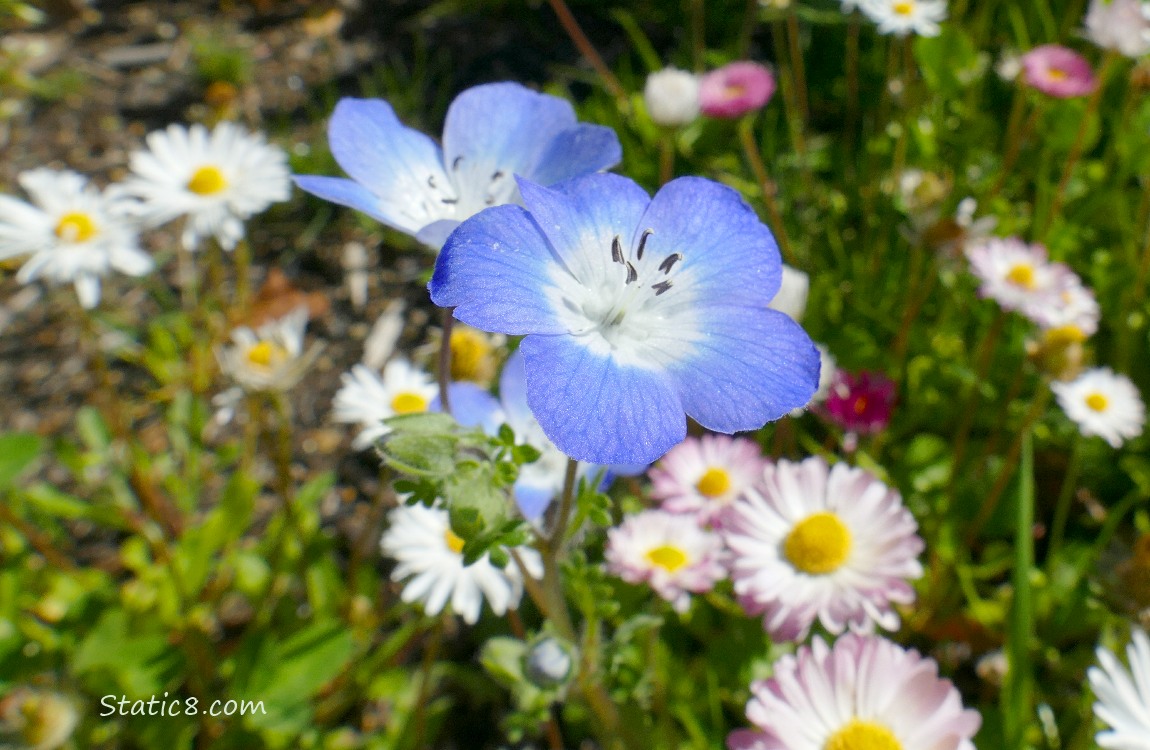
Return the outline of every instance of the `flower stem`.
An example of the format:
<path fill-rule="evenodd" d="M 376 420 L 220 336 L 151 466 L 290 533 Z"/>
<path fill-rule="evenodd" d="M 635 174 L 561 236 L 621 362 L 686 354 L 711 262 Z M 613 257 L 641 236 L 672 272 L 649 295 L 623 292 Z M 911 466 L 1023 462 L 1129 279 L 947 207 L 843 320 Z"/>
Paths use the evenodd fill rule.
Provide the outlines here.
<path fill-rule="evenodd" d="M 1098 74 L 1098 84 L 1089 98 L 1071 149 L 1067 157 L 1061 176 L 1041 230 L 1036 236 L 1037 241 L 1043 241 L 1054 222 L 1055 218 L 1060 212 L 1065 199 L 1065 192 L 1070 182 L 1073 170 L 1082 154 L 1091 119 L 1097 114 L 1109 72 L 1117 59 L 1117 53 L 1111 50 L 1106 53 Z"/>
<path fill-rule="evenodd" d="M 581 28 L 564 0 L 547 0 L 567 34 L 581 54 L 592 66 L 609 92 L 616 98 L 621 110 L 627 111 L 629 107 L 626 90 L 612 72 Z"/>
<path fill-rule="evenodd" d="M 1012 171 L 1024 145 L 1035 128 L 1043 110 L 1042 106 L 1039 104 L 1034 107 L 1021 128 L 1015 125 L 1008 126 L 1008 134 L 1005 149 L 1005 154 L 998 178 L 992 187 L 988 198 L 992 198 L 998 195 Z M 1023 102 L 1025 98 L 1020 94 L 1016 94 L 1015 100 L 1016 106 Z M 1019 105 L 1015 107 L 1020 118 L 1022 109 Z M 1013 111 L 1011 115 L 1012 121 L 1015 116 Z"/>
<path fill-rule="evenodd" d="M 454 321 L 452 307 L 442 308 L 441 318 L 442 338 L 438 357 L 437 372 L 440 402 L 443 413 L 451 415 L 451 410 L 449 395 L 449 386 L 451 377 L 451 334 Z"/>
<path fill-rule="evenodd" d="M 960 422 L 955 434 L 953 445 L 953 461 L 950 480 L 950 495 L 953 496 L 973 422 L 979 399 L 979 386 L 987 375 L 995 348 L 1007 321 L 1007 313 L 999 308 L 991 325 L 987 330 L 977 348 L 975 376 L 972 382 L 965 388 L 962 400 L 963 406 L 960 412 Z"/>
<path fill-rule="evenodd" d="M 793 63 L 789 59 L 786 65 L 780 65 L 779 88 L 783 98 L 785 115 L 792 143 L 796 153 L 804 185 L 809 193 L 814 192 L 813 177 L 809 168 L 804 128 L 805 120 L 798 101 L 796 74 Z M 772 39 L 776 48 L 781 49 L 789 45 L 787 38 L 788 34 L 785 22 L 776 20 L 771 26 Z"/>
<path fill-rule="evenodd" d="M 993 514 L 1017 467 L 1024 439 L 1030 434 L 1033 427 L 1045 412 L 1051 395 L 1048 379 L 1044 377 L 1019 430 L 1009 449 L 1005 462 L 992 488 L 984 499 L 981 507 L 968 528 L 966 539 L 967 546 L 972 548 L 983 527 Z"/>
<path fill-rule="evenodd" d="M 444 626 L 444 616 L 441 614 L 432 630 L 429 643 L 423 654 L 420 683 L 414 718 L 414 729 L 415 741 L 412 747 L 421 748 L 425 746 L 424 739 L 426 731 L 426 708 L 431 689 L 433 668 L 441 645 Z"/>
<path fill-rule="evenodd" d="M 664 185 L 672 179 L 674 174 L 674 168 L 676 149 L 674 131 L 668 130 L 662 134 L 660 142 L 659 185 Z"/>
<path fill-rule="evenodd" d="M 252 260 L 251 249 L 246 238 L 241 238 L 233 251 L 236 277 L 235 282 L 235 294 L 233 302 L 233 309 L 237 318 L 244 315 L 247 311 L 250 302 L 251 290 L 251 264 Z"/>
<path fill-rule="evenodd" d="M 859 87 L 859 48 L 861 23 L 859 13 L 855 12 L 850 16 L 846 41 L 845 68 L 847 87 L 847 104 L 846 115 L 844 119 L 844 144 L 848 154 L 853 154 L 860 102 Z M 852 159 L 847 158 L 848 170 L 853 172 L 855 168 Z"/>
<path fill-rule="evenodd" d="M 796 260 L 780 213 L 775 199 L 776 185 L 768 176 L 758 145 L 755 141 L 752 129 L 753 120 L 750 116 L 740 120 L 737 128 L 743 149 L 752 171 L 761 188 L 764 204 L 784 260 L 791 265 L 796 265 Z"/>
<path fill-rule="evenodd" d="M 1081 468 L 1082 448 L 1082 439 L 1080 435 L 1076 435 L 1073 442 L 1067 468 L 1059 495 L 1051 528 L 1050 540 L 1047 551 L 1047 560 L 1054 560 L 1059 552 L 1064 539 L 1072 500 Z"/>
<path fill-rule="evenodd" d="M 800 119 L 799 128 L 804 128 L 809 118 L 808 92 L 805 71 L 805 66 L 801 48 L 800 30 L 797 13 L 792 9 L 786 19 L 787 38 L 792 74 L 795 84 L 795 93 L 797 108 L 797 113 Z"/>
<path fill-rule="evenodd" d="M 690 30 L 693 68 L 696 73 L 702 73 L 705 68 L 705 0 L 690 0 Z"/>

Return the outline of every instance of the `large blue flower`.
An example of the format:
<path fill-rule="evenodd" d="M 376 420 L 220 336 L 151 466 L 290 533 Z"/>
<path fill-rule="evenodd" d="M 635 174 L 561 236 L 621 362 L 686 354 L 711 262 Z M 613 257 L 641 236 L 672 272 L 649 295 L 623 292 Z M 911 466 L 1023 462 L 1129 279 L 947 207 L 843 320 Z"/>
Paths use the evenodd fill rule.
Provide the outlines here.
<path fill-rule="evenodd" d="M 681 178 L 668 183 L 652 198 L 634 182 L 615 175 L 598 173 L 546 188 L 521 179 L 518 184 L 526 207 L 502 206 L 486 210 L 463 223 L 446 241 L 429 287 L 434 303 L 455 308 L 455 317 L 483 330 L 522 336 L 528 403 L 548 437 L 568 456 L 598 464 L 651 462 L 685 437 L 686 414 L 713 431 L 728 433 L 754 429 L 808 403 L 818 384 L 819 354 L 806 333 L 786 315 L 766 308 L 780 287 L 781 263 L 774 237 L 734 190 L 702 178 Z"/>
<path fill-rule="evenodd" d="M 615 132 L 607 127 L 578 123 L 573 109 L 568 101 L 532 91 L 516 83 L 504 82 L 476 86 L 459 94 L 449 107 L 444 128 L 442 149 L 433 139 L 401 124 L 390 104 L 382 100 L 344 98 L 338 103 L 328 126 L 329 144 L 336 161 L 352 179 L 317 176 L 296 176 L 296 183 L 303 189 L 329 201 L 354 208 L 437 249 L 459 222 L 490 206 L 519 202 L 515 175 L 546 185 L 608 168 L 620 162 L 621 149 Z"/>

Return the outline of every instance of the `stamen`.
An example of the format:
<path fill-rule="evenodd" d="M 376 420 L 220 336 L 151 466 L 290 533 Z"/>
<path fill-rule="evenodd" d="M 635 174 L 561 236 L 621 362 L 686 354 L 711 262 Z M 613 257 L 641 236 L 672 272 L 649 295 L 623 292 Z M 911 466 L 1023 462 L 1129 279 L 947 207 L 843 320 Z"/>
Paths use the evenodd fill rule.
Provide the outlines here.
<path fill-rule="evenodd" d="M 637 271 L 633 265 L 629 262 L 626 263 L 627 269 L 627 276 L 625 284 L 629 284 L 628 285 L 637 280 Z"/>
<path fill-rule="evenodd" d="M 655 290 L 655 297 L 659 296 L 671 288 L 672 284 L 672 280 L 666 280 L 655 284 L 651 287 Z"/>
<path fill-rule="evenodd" d="M 460 163 L 463 159 L 463 155 L 459 155 L 453 160 L 452 167 L 453 170 L 458 170 Z"/>
<path fill-rule="evenodd" d="M 448 205 L 453 205 L 458 203 L 458 199 L 454 198 L 441 198 L 441 202 Z"/>
<path fill-rule="evenodd" d="M 504 177 L 504 172 L 500 170 L 493 173 L 491 180 L 493 182 L 498 181 Z"/>
<path fill-rule="evenodd" d="M 673 265 L 684 257 L 679 253 L 673 253 L 665 258 L 658 267 L 658 270 L 666 274 L 672 270 Z"/>
<path fill-rule="evenodd" d="M 643 256 L 647 240 L 650 235 L 653 234 L 653 230 L 648 228 L 642 233 L 637 251 L 637 259 L 641 260 Z"/>
<path fill-rule="evenodd" d="M 434 175 L 429 175 L 427 179 L 428 186 L 433 189 L 437 188 Z"/>
<path fill-rule="evenodd" d="M 621 264 L 625 263 L 621 245 L 620 238 L 617 234 L 612 241 L 611 251 L 613 263 L 614 262 Z"/>

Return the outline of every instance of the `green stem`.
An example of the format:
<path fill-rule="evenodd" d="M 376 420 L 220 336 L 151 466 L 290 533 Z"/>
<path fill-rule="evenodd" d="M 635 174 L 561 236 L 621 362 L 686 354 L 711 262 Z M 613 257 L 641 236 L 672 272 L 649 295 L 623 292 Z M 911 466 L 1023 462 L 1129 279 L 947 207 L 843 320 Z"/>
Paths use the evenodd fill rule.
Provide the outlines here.
<path fill-rule="evenodd" d="M 994 320 L 977 347 L 975 376 L 973 381 L 964 391 L 962 399 L 963 406 L 960 412 L 960 422 L 955 434 L 953 445 L 953 461 L 950 482 L 950 495 L 953 497 L 955 487 L 976 413 L 979 399 L 979 387 L 988 373 L 995 348 L 1007 321 L 1007 313 L 999 307 Z"/>
<path fill-rule="evenodd" d="M 432 683 L 432 672 L 441 645 L 444 626 L 444 618 L 442 614 L 437 620 L 430 637 L 430 641 L 424 652 L 421 667 L 421 678 L 415 710 L 414 722 L 415 748 L 423 748 L 426 730 L 426 710 Z"/>
<path fill-rule="evenodd" d="M 705 0 L 690 0 L 690 31 L 693 69 L 697 73 L 702 73 L 705 69 Z"/>
<path fill-rule="evenodd" d="M 580 26 L 564 0 L 548 0 L 549 4 L 569 37 L 581 54 L 593 67 L 607 90 L 615 97 L 620 110 L 624 112 L 629 111 L 630 107 L 626 90 L 612 72 Z"/>
<path fill-rule="evenodd" d="M 444 307 L 441 312 L 442 337 L 438 356 L 437 373 L 441 408 L 443 412 L 450 415 L 451 411 L 449 396 L 449 388 L 451 377 L 451 363 L 452 359 L 451 344 L 451 335 L 454 322 L 453 307 Z"/>
<path fill-rule="evenodd" d="M 250 303 L 251 289 L 251 268 L 252 258 L 250 246 L 246 238 L 241 238 L 234 249 L 234 259 L 236 279 L 235 284 L 235 295 L 233 303 L 233 308 L 238 316 L 243 316 L 247 311 Z"/>
<path fill-rule="evenodd" d="M 1052 524 L 1049 545 L 1047 551 L 1047 559 L 1051 561 L 1055 560 L 1063 543 L 1070 510 L 1081 467 L 1082 449 L 1083 440 L 1080 435 L 1076 435 L 1073 442 L 1067 467 L 1062 486 L 1058 497 Z"/>
<path fill-rule="evenodd" d="M 805 128 L 809 115 L 808 91 L 805 73 L 805 66 L 801 48 L 801 41 L 800 30 L 797 13 L 792 9 L 787 16 L 786 22 L 788 46 L 792 72 L 795 83 L 795 90 L 797 109 L 797 113 L 800 119 L 800 128 Z"/>
<path fill-rule="evenodd" d="M 672 179 L 674 174 L 674 167 L 676 152 L 674 131 L 668 130 L 662 134 L 660 142 L 659 179 L 659 185 L 664 185 Z"/>
<path fill-rule="evenodd" d="M 764 203 L 784 261 L 793 266 L 797 264 L 782 217 L 775 199 L 776 187 L 768 175 L 752 130 L 753 124 L 752 116 L 742 118 L 737 127 L 741 144 L 752 171 L 761 188 Z"/>

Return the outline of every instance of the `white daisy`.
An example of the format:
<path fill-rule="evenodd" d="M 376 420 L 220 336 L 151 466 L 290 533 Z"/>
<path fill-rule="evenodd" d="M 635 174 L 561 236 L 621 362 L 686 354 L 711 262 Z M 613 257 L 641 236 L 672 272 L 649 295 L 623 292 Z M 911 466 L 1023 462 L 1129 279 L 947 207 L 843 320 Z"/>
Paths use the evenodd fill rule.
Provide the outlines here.
<path fill-rule="evenodd" d="M 25 284 L 42 277 L 54 283 L 73 283 L 83 308 L 94 308 L 100 299 L 100 277 L 113 269 L 131 276 L 142 276 L 154 268 L 153 260 L 139 248 L 136 229 L 130 217 L 135 203 L 114 188 L 101 192 L 76 172 L 37 169 L 20 174 L 19 182 L 33 202 L 29 203 L 7 196 L 0 196 L 0 260 L 23 255 L 32 255 L 17 274 L 17 280 Z"/>
<path fill-rule="evenodd" d="M 1092 290 L 1083 285 L 1079 277 L 1071 272 L 1064 275 L 1057 288 L 1043 300 L 1037 300 L 1029 306 L 1028 315 L 1033 321 L 1046 330 L 1072 328 L 1080 333 L 1083 339 L 1097 332 L 1101 314 L 1101 310 Z"/>
<path fill-rule="evenodd" d="M 621 526 L 609 530 L 605 558 L 608 570 L 629 583 L 646 582 L 679 613 L 689 609 L 691 592 L 698 593 L 709 591 L 726 576 L 723 543 L 718 534 L 702 529 L 694 517 L 660 511 L 644 511 L 625 520 Z"/>
<path fill-rule="evenodd" d="M 821 457 L 812 457 L 796 464 L 784 460 L 767 467 L 759 484 L 736 503 L 724 518 L 723 535 L 732 555 L 731 573 L 736 593 L 748 614 L 763 616 L 764 627 L 776 641 L 803 639 L 816 618 L 830 633 L 840 633 L 847 627 L 865 633 L 877 624 L 887 630 L 897 629 L 900 620 L 892 605 L 912 603 L 915 593 L 907 581 L 923 575 L 917 558 L 924 546 L 911 513 L 902 504 L 900 494 L 863 470 L 840 463 L 830 468 Z"/>
<path fill-rule="evenodd" d="M 1150 52 L 1150 13 L 1145 12 L 1149 6 L 1141 0 L 1092 0 L 1085 19 L 1085 35 L 1093 42 L 1101 48 L 1113 50 L 1132 58 L 1138 58 Z"/>
<path fill-rule="evenodd" d="M 946 0 L 860 0 L 857 7 L 877 25 L 879 33 L 906 36 L 911 33 L 927 37 L 937 36 L 940 32 L 940 23 L 947 18 Z"/>
<path fill-rule="evenodd" d="M 268 207 L 272 203 L 286 200 L 290 193 L 290 180 L 286 155 L 282 150 L 267 143 L 263 135 L 249 133 L 235 123 L 223 122 L 210 131 L 198 123 L 189 128 L 173 124 L 163 131 L 152 132 L 147 137 L 147 150 L 137 151 L 130 156 L 130 165 L 134 175 L 125 184 L 126 189 L 144 201 L 140 218 L 152 225 L 159 225 L 182 216 L 186 217 L 181 239 L 186 249 L 195 250 L 203 237 L 212 236 L 227 250 L 232 250 L 244 234 L 244 220 Z"/>
<path fill-rule="evenodd" d="M 436 383 L 429 374 L 415 367 L 406 360 L 397 358 L 386 364 L 382 376 L 363 365 L 356 365 L 351 372 L 342 376 L 343 385 L 333 398 L 334 419 L 339 422 L 361 425 L 362 429 L 353 441 L 353 448 L 365 449 L 390 430 L 382 421 L 397 415 L 427 412 L 438 392 Z"/>
<path fill-rule="evenodd" d="M 1150 750 L 1150 640 L 1144 631 L 1135 628 L 1127 652 L 1130 670 L 1125 669 L 1114 653 L 1100 646 L 1096 651 L 1100 667 L 1091 667 L 1087 672 L 1090 685 L 1099 701 L 1094 704 L 1095 715 L 1111 729 L 1097 733 L 1096 742 L 1100 747 L 1116 750 Z"/>
<path fill-rule="evenodd" d="M 397 507 L 389 513 L 389 527 L 381 541 L 382 553 L 399 562 L 390 577 L 396 582 L 409 579 L 401 595 L 404 602 L 421 601 L 426 615 L 437 615 L 449 601 L 453 612 L 470 624 L 477 622 L 484 597 L 495 614 L 502 615 L 510 608 L 516 607 L 522 595 L 523 586 L 521 574 L 514 560 L 502 569 L 493 565 L 486 554 L 470 566 L 463 565 L 463 540 L 451 531 L 447 510 L 415 505 Z M 529 547 L 518 547 L 516 552 L 533 578 L 542 577 L 542 562 L 537 552 Z"/>
<path fill-rule="evenodd" d="M 321 348 L 318 344 L 304 352 L 304 332 L 308 319 L 307 309 L 302 307 L 281 318 L 272 321 L 254 331 L 247 327 L 236 328 L 232 333 L 232 344 L 217 349 L 217 355 L 222 371 L 229 376 L 244 390 L 252 392 L 277 391 L 283 392 L 295 387 Z"/>
<path fill-rule="evenodd" d="M 1084 436 L 1100 436 L 1115 448 L 1120 447 L 1125 440 L 1139 436 L 1142 432 L 1145 421 L 1145 408 L 1138 389 L 1128 377 L 1114 373 L 1110 368 L 1095 368 L 1084 372 L 1071 382 L 1055 382 L 1051 385 L 1059 404 L 1070 419 L 1076 423 Z"/>
<path fill-rule="evenodd" d="M 831 648 L 820 638 L 775 662 L 770 679 L 753 682 L 745 714 L 758 731 L 738 730 L 727 737 L 727 748 L 736 750 L 975 750 L 971 739 L 982 723 L 979 712 L 963 708 L 961 695 L 951 682 L 938 676 L 938 663 L 879 637 L 850 634 L 838 638 Z"/>

